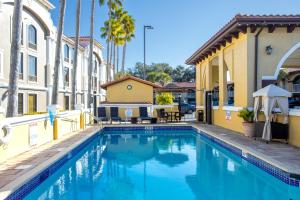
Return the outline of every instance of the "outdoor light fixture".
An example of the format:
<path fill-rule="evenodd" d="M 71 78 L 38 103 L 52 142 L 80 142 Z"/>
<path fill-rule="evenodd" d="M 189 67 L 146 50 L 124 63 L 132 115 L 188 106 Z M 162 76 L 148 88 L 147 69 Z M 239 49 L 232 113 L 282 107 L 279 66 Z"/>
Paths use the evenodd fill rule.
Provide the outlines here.
<path fill-rule="evenodd" d="M 272 46 L 270 45 L 266 46 L 266 49 L 265 50 L 267 55 L 271 55 L 273 50 Z"/>

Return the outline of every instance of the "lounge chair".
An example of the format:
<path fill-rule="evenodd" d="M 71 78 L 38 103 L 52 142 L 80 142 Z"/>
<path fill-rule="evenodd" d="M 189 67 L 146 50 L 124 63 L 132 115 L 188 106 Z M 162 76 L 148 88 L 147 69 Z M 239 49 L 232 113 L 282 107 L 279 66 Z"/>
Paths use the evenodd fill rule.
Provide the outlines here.
<path fill-rule="evenodd" d="M 151 121 L 152 118 L 148 116 L 148 114 L 147 107 L 139 107 L 139 110 L 140 118 L 142 122 L 145 121 Z"/>
<path fill-rule="evenodd" d="M 102 121 L 108 122 L 109 120 L 106 114 L 106 110 L 105 107 L 98 107 L 97 118 L 99 121 L 104 122 Z"/>
<path fill-rule="evenodd" d="M 110 114 L 111 122 L 116 121 L 120 122 L 121 120 L 121 118 L 119 116 L 119 112 L 118 107 L 110 107 Z"/>

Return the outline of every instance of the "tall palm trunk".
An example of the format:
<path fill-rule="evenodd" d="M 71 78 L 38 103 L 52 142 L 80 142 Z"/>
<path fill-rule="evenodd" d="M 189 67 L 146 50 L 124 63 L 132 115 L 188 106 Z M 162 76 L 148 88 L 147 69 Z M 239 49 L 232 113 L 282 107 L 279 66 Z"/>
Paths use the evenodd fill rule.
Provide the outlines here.
<path fill-rule="evenodd" d="M 122 54 L 123 52 L 122 59 L 122 72 L 125 72 L 125 63 L 126 49 L 127 42 L 125 41 L 124 45 L 123 46 L 123 50 Z"/>
<path fill-rule="evenodd" d="M 115 72 L 116 66 L 116 45 L 114 41 L 113 43 L 113 76 L 115 76 L 116 70 Z"/>
<path fill-rule="evenodd" d="M 111 81 L 111 51 L 110 44 L 111 46 L 110 42 L 111 43 L 110 39 L 111 35 L 111 20 L 112 4 L 112 0 L 109 0 L 109 14 L 108 12 L 109 18 L 108 32 L 107 39 L 108 37 L 107 42 L 108 43 L 107 46 L 108 46 L 107 51 L 107 76 L 109 77 L 108 80 Z"/>
<path fill-rule="evenodd" d="M 120 72 L 119 71 L 119 47 L 120 46 L 116 45 L 116 50 L 117 48 L 116 53 L 116 73 Z"/>
<path fill-rule="evenodd" d="M 14 117 L 17 115 L 18 101 L 17 97 L 18 95 L 18 85 L 17 81 L 18 71 L 18 66 L 20 62 L 20 58 L 21 36 L 22 17 L 23 5 L 23 0 L 19 0 L 14 2 L 13 20 L 12 35 L 12 41 L 10 53 L 10 72 L 9 77 L 8 96 L 8 100 L 6 117 Z"/>
<path fill-rule="evenodd" d="M 114 67 L 112 63 L 113 55 L 113 43 L 114 42 L 110 41 L 110 57 L 109 61 L 110 65 L 110 82 L 112 80 L 113 74 L 112 72 Z"/>
<path fill-rule="evenodd" d="M 107 60 L 106 67 L 106 81 L 108 82 L 110 79 L 110 65 L 109 61 L 110 53 L 110 43 L 108 38 L 107 41 L 107 58 L 106 62 Z"/>
<path fill-rule="evenodd" d="M 91 8 L 90 25 L 90 39 L 89 56 L 88 74 L 88 108 L 91 108 L 92 100 L 92 75 L 93 59 L 93 55 L 94 37 L 93 39 L 94 33 L 94 16 L 95 4 L 95 0 L 92 0 Z"/>
<path fill-rule="evenodd" d="M 60 0 L 60 8 L 59 21 L 57 34 L 56 49 L 55 55 L 54 72 L 53 88 L 52 95 L 52 105 L 56 105 L 58 101 L 58 97 L 59 79 L 59 70 L 61 59 L 61 46 L 63 29 L 64 25 L 64 21 L 66 5 L 66 0 Z"/>
<path fill-rule="evenodd" d="M 80 25 L 81 7 L 81 0 L 77 0 L 76 20 L 76 32 L 75 43 L 74 60 L 73 66 L 72 83 L 72 88 L 71 105 L 71 109 L 75 110 L 76 98 L 76 80 L 78 61 L 78 53 L 79 43 Z M 72 54 L 71 56 L 73 56 Z"/>

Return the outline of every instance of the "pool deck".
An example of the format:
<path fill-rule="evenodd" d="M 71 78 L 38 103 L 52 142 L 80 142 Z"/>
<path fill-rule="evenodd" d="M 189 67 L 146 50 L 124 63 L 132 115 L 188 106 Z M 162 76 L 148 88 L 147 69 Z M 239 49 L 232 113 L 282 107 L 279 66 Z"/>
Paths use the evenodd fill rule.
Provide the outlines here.
<path fill-rule="evenodd" d="M 6 162 L 0 164 L 0 199 L 5 199 L 10 193 L 14 191 L 25 183 L 29 180 L 35 175 L 50 165 L 63 156 L 71 150 L 90 137 L 99 131 L 99 126 L 93 126 L 81 131 L 75 132 L 65 135 L 61 138 L 31 149 L 30 150 L 12 158 L 7 160 Z"/>
<path fill-rule="evenodd" d="M 213 125 L 202 124 L 196 123 L 191 123 L 193 127 L 194 127 L 227 143 L 240 149 L 244 152 L 249 153 L 262 160 L 274 166 L 279 168 L 284 171 L 287 172 L 300 179 L 300 148 L 295 147 L 281 142 L 276 141 L 267 143 L 259 139 L 255 140 L 252 138 L 246 137 L 239 133 L 220 127 Z"/>
<path fill-rule="evenodd" d="M 76 132 L 66 135 L 59 139 L 34 148 L 10 159 L 5 162 L 0 164 L 0 199 L 3 199 L 25 183 L 31 178 L 63 156 L 71 150 L 92 136 L 100 130 L 99 126 L 92 126 L 82 131 Z M 268 163 L 296 176 L 298 180 L 300 177 L 300 149 L 287 144 L 276 142 L 272 142 L 268 144 L 260 140 L 251 139 L 233 131 L 212 125 L 210 125 L 188 122 L 190 123 L 162 124 L 153 125 L 145 124 L 132 125 L 130 124 L 120 124 L 123 126 L 187 126 L 191 126 L 229 144 L 238 148 L 245 152 L 249 153 Z M 111 126 L 118 127 L 119 125 L 104 125 L 107 126 Z"/>

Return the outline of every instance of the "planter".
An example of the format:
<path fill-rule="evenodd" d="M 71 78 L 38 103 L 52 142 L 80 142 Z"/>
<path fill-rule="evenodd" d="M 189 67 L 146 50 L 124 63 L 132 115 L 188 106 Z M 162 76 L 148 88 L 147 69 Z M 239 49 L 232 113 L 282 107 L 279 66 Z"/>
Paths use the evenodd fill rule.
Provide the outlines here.
<path fill-rule="evenodd" d="M 254 123 L 244 122 L 243 123 L 244 132 L 245 136 L 250 137 L 254 137 L 255 135 L 255 125 Z"/>

